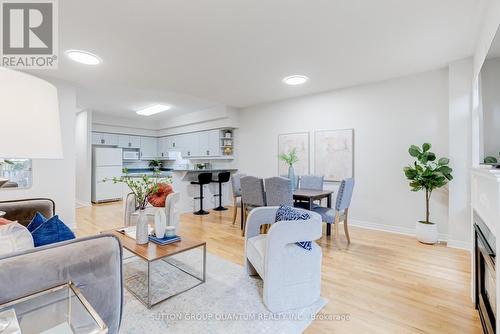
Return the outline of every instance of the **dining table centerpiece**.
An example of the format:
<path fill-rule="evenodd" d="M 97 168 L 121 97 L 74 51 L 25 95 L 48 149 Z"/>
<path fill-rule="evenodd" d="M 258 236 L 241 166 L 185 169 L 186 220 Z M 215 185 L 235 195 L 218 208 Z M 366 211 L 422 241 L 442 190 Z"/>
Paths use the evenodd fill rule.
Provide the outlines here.
<path fill-rule="evenodd" d="M 296 187 L 295 177 L 294 164 L 296 164 L 299 160 L 296 148 L 292 148 L 288 153 L 283 153 L 279 155 L 279 159 L 288 165 L 288 179 L 289 177 L 291 183 L 292 191 L 294 191 Z"/>

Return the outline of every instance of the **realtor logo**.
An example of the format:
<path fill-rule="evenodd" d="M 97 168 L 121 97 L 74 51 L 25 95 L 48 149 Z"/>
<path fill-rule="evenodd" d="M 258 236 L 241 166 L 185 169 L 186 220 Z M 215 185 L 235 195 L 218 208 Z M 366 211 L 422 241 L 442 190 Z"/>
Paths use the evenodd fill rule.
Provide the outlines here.
<path fill-rule="evenodd" d="M 29 1 L 9 0 L 0 0 L 1 26 L 1 66 L 26 69 L 57 68 L 58 35 L 57 14 L 57 4 L 56 0 L 33 0 Z"/>

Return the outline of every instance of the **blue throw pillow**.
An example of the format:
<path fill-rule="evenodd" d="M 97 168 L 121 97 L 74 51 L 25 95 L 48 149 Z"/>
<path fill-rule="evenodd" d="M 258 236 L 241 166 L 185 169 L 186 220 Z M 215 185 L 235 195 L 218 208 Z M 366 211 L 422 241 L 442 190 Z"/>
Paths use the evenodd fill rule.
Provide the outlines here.
<path fill-rule="evenodd" d="M 282 221 L 288 221 L 307 220 L 311 218 L 307 212 L 303 212 L 298 210 L 290 206 L 285 205 L 281 205 L 277 211 L 275 219 L 275 222 Z M 312 241 L 302 241 L 295 243 L 302 248 L 310 251 L 312 248 Z"/>
<path fill-rule="evenodd" d="M 30 233 L 47 221 L 47 220 L 41 213 L 37 212 L 31 221 L 27 228 Z"/>
<path fill-rule="evenodd" d="M 34 246 L 37 247 L 51 244 L 68 240 L 75 239 L 74 233 L 59 219 L 58 214 L 49 219 L 47 219 L 39 213 L 37 213 L 30 224 L 30 225 L 34 224 L 34 229 L 30 231 L 32 235 L 34 242 Z M 40 225 L 41 218 L 44 220 Z"/>

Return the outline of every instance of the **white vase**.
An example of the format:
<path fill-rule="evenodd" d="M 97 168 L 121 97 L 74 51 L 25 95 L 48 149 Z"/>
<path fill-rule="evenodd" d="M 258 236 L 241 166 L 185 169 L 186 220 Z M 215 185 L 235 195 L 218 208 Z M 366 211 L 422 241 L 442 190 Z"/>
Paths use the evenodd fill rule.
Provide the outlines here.
<path fill-rule="evenodd" d="M 416 225 L 416 239 L 422 243 L 429 244 L 433 244 L 437 243 L 438 239 L 438 235 L 437 224 L 431 223 L 427 223 L 417 222 Z"/>
<path fill-rule="evenodd" d="M 296 186 L 295 179 L 295 174 L 293 165 L 290 165 L 288 171 L 288 178 L 290 179 L 292 191 L 295 191 Z"/>
<path fill-rule="evenodd" d="M 148 238 L 148 224 L 147 217 L 146 213 L 144 209 L 140 209 L 139 214 L 136 226 L 136 244 L 144 244 L 148 243 L 149 239 Z"/>
<path fill-rule="evenodd" d="M 167 225 L 166 222 L 166 217 L 164 211 L 160 210 L 157 210 L 157 211 L 154 218 L 155 230 L 156 237 L 161 239 L 164 238 L 166 230 Z"/>

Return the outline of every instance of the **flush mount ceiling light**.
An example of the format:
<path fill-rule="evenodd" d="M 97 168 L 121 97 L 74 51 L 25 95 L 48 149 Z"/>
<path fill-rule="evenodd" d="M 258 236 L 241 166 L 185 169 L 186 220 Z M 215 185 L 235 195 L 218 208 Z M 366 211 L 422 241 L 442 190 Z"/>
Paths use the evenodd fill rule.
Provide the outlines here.
<path fill-rule="evenodd" d="M 135 112 L 139 115 L 145 116 L 149 116 L 162 112 L 169 110 L 171 107 L 167 105 L 157 104 L 137 111 Z"/>
<path fill-rule="evenodd" d="M 65 52 L 67 56 L 74 61 L 87 65 L 97 65 L 101 63 L 102 61 L 99 57 L 89 52 L 80 50 L 69 50 Z"/>
<path fill-rule="evenodd" d="M 303 84 L 309 80 L 310 79 L 306 76 L 302 75 L 293 75 L 291 76 L 285 77 L 283 80 L 283 82 L 289 85 L 299 85 Z"/>

